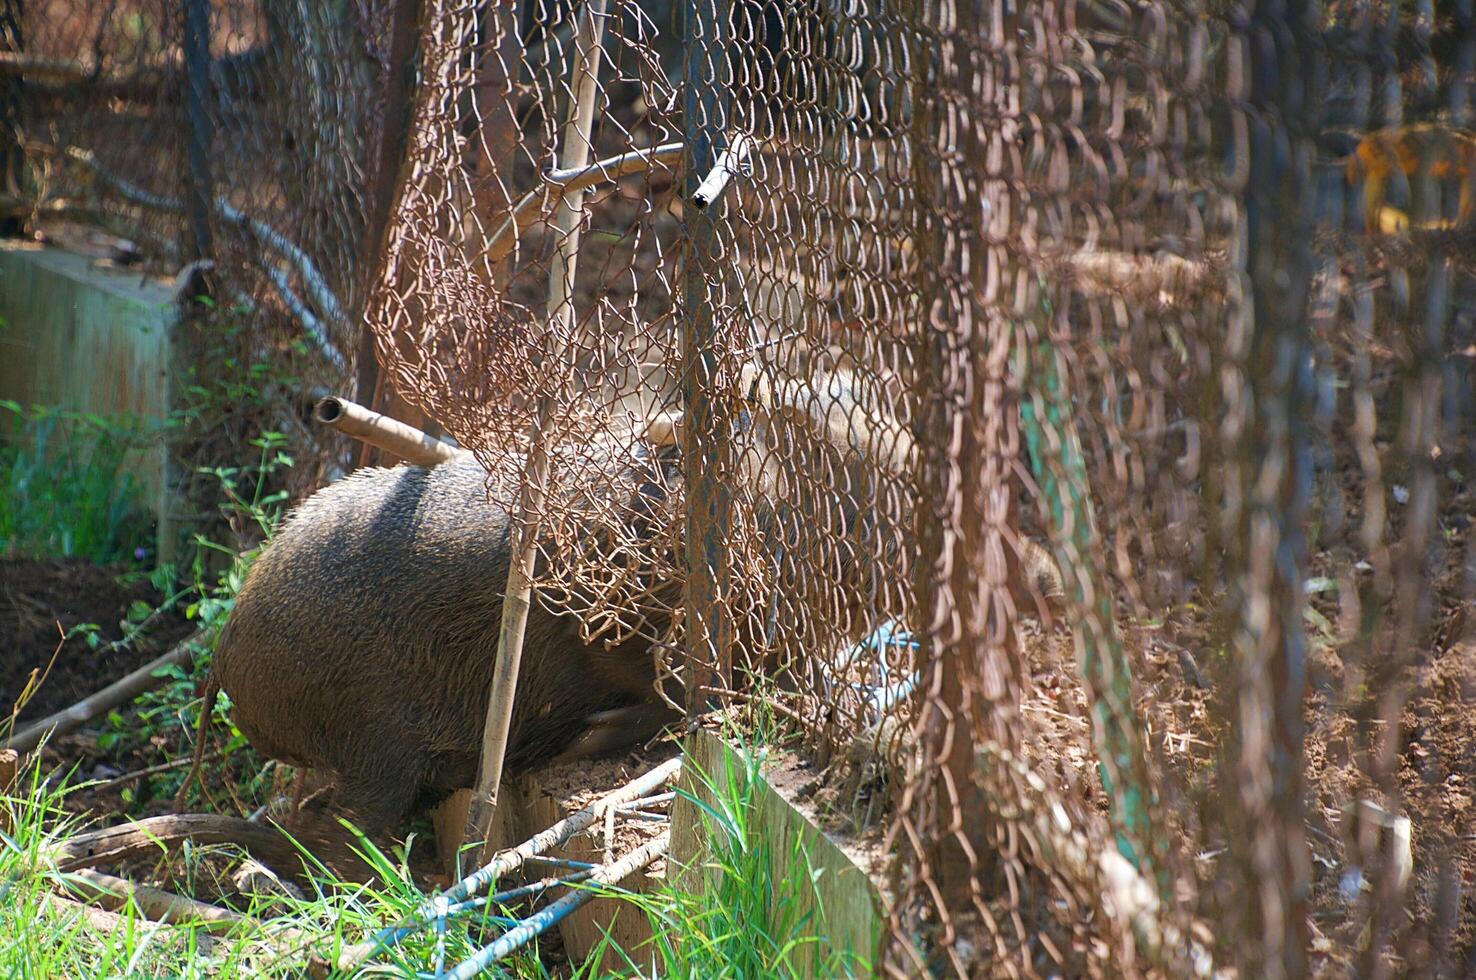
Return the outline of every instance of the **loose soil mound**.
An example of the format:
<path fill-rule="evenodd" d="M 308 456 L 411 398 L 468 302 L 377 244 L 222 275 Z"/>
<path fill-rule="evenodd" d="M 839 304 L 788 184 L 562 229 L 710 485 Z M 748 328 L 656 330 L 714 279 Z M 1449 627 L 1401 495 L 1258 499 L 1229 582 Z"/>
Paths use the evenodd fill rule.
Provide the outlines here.
<path fill-rule="evenodd" d="M 191 627 L 181 616 L 161 616 L 150 629 L 146 638 L 132 648 L 108 649 L 106 645 L 93 650 L 82 635 L 62 642 L 67 631 L 82 623 L 96 624 L 104 641 L 120 639 L 129 607 L 137 600 L 155 607 L 162 599 L 146 580 L 120 584 L 119 578 L 127 569 L 66 560 L 0 560 L 0 708 L 7 716 L 32 675 L 45 680 L 19 713 L 20 722 L 37 719 L 66 707 L 123 676 L 157 656 L 160 651 L 188 635 Z"/>

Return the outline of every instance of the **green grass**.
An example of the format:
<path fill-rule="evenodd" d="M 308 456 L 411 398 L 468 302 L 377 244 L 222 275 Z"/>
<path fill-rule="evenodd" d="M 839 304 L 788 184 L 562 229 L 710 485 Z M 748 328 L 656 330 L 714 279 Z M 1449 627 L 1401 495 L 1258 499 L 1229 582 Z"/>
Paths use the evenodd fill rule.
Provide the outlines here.
<path fill-rule="evenodd" d="M 667 885 L 651 894 L 634 894 L 618 889 L 601 890 L 601 895 L 618 896 L 640 908 L 649 919 L 652 941 L 634 952 L 618 949 L 607 935 L 576 976 L 592 978 L 607 950 L 613 953 L 605 962 L 621 962 L 630 975 L 676 978 L 778 978 L 870 976 L 869 964 L 854 951 L 829 948 L 821 919 L 812 910 L 823 908 L 815 873 L 800 840 L 788 842 L 789 853 L 778 863 L 771 843 L 755 826 L 764 739 L 744 739 L 743 768 L 731 767 L 719 779 L 700 772 L 691 773 L 703 789 L 698 795 L 679 790 L 679 796 L 697 808 L 709 846 L 700 870 L 692 874 L 703 885 L 691 892 Z M 776 868 L 788 869 L 782 877 L 776 876 Z"/>
<path fill-rule="evenodd" d="M 116 929 L 89 922 L 78 905 L 56 901 L 69 893 L 67 878 L 47 860 L 53 845 L 82 826 L 62 805 L 69 788 L 43 783 L 33 767 L 0 803 L 0 826 L 10 825 L 0 842 L 0 973 L 13 977 L 166 976 L 234 978 L 299 976 L 312 953 L 332 959 L 338 952 L 414 912 L 429 897 L 411 880 L 402 850 L 388 855 L 360 836 L 358 849 L 383 883 L 372 887 L 336 879 L 320 864 L 301 898 L 276 895 L 231 900 L 230 906 L 248 918 L 225 929 L 188 923 L 163 928 L 148 922 L 132 906 L 121 909 Z M 867 975 L 866 964 L 850 951 L 827 948 L 817 915 L 794 910 L 820 907 L 809 862 L 799 845 L 787 856 L 785 877 L 775 878 L 771 847 L 754 829 L 756 777 L 762 754 L 749 749 L 746 764 L 713 781 L 698 774 L 706 790 L 687 799 L 699 808 L 711 845 L 700 875 L 704 887 L 691 893 L 668 887 L 644 896 L 606 888 L 600 894 L 627 900 L 649 917 L 654 940 L 629 954 L 615 949 L 608 962 L 625 962 L 625 974 L 674 978 L 772 978 Z M 359 975 L 410 975 L 460 963 L 496 934 L 475 916 L 454 920 L 442 938 L 429 928 L 374 958 Z M 214 880 L 216 876 L 196 868 L 202 856 L 176 858 L 160 887 L 190 895 L 192 882 Z M 534 945 L 502 965 L 495 976 L 530 978 L 548 977 Z M 598 967 L 609 939 L 573 972 L 580 979 L 605 975 Z"/>
<path fill-rule="evenodd" d="M 319 865 L 301 899 L 277 895 L 237 900 L 234 909 L 248 918 L 225 929 L 196 922 L 164 927 L 146 921 L 131 904 L 119 910 L 115 927 L 89 922 L 80 906 L 60 898 L 79 895 L 46 856 L 58 840 L 79 829 L 79 821 L 65 812 L 62 801 L 69 790 L 45 785 L 34 769 L 24 774 L 19 787 L 0 800 L 0 825 L 11 828 L 0 835 L 0 975 L 19 978 L 84 978 L 125 976 L 234 977 L 300 977 L 313 952 L 330 959 L 347 946 L 364 940 L 372 931 L 413 911 L 427 897 L 412 882 L 403 862 L 361 840 L 360 851 L 384 884 L 371 887 L 337 880 Z M 427 931 L 377 958 L 361 972 L 398 975 L 429 969 L 438 954 L 436 935 Z M 443 956 L 449 965 L 468 957 L 482 940 L 477 920 L 471 916 L 454 923 L 445 935 Z M 505 976 L 546 977 L 532 949 L 506 963 Z M 173 864 L 174 883 L 164 887 L 185 894 L 180 882 L 192 878 L 187 855 Z"/>
<path fill-rule="evenodd" d="M 137 420 L 122 416 L 111 418 L 47 407 L 24 408 L 13 401 L 0 401 L 0 538 L 0 553 L 24 557 L 67 557 L 112 562 L 135 559 L 138 543 L 151 539 L 152 516 L 144 503 L 145 489 L 134 476 L 133 455 L 160 436 Z"/>

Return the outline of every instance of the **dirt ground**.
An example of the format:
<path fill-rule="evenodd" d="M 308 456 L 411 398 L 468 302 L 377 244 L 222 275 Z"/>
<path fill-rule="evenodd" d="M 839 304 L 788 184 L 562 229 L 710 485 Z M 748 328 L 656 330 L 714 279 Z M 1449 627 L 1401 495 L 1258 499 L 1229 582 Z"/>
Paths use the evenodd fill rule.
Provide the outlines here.
<path fill-rule="evenodd" d="M 18 714 L 21 722 L 38 719 L 68 706 L 136 669 L 191 632 L 191 626 L 182 616 L 165 614 L 149 630 L 146 641 L 133 647 L 107 648 L 124 634 L 121 624 L 135 601 L 155 606 L 163 599 L 142 576 L 125 583 L 118 581 L 129 569 L 97 566 L 85 562 L 56 560 L 41 561 L 5 560 L 0 561 L 0 708 L 8 713 L 33 675 L 44 680 Z M 98 625 L 104 645 L 93 651 L 82 635 L 63 642 L 66 631 L 86 622 Z"/>

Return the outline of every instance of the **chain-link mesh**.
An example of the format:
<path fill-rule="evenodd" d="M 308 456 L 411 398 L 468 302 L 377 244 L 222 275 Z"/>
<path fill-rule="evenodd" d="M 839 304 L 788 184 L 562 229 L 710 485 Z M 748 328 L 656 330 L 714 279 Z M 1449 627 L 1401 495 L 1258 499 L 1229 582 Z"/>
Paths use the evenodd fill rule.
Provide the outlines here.
<path fill-rule="evenodd" d="M 538 544 L 537 600 L 573 612 L 588 637 L 650 641 L 653 689 L 693 711 L 718 701 L 774 705 L 804 737 L 839 813 L 885 831 L 893 867 L 886 968 L 1000 975 L 1177 974 L 1236 964 L 1248 975 L 1461 974 L 1473 969 L 1473 675 L 1471 454 L 1476 138 L 1470 133 L 1476 28 L 1471 1 L 1210 4 L 1188 0 L 637 2 L 400 3 L 27 3 L 5 57 L 28 167 L 15 195 L 35 223 L 77 208 L 141 241 L 160 268 L 205 253 L 261 319 L 259 343 L 305 338 L 316 377 L 344 383 L 364 317 L 393 386 L 482 460 L 492 493 Z M 417 65 L 408 105 L 392 98 L 397 16 Z M 208 80 L 190 72 L 192 13 L 206 16 Z"/>

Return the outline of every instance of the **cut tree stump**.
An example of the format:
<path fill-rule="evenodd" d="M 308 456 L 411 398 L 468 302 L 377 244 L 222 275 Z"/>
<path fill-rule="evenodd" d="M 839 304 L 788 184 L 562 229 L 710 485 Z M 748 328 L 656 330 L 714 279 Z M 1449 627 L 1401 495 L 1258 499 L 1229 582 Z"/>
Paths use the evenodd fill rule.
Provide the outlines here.
<path fill-rule="evenodd" d="M 521 806 L 516 786 L 508 785 L 502 790 L 489 837 L 480 851 L 463 851 L 464 837 L 474 791 L 468 788 L 456 791 L 433 810 L 431 816 L 435 833 L 438 857 L 443 872 L 453 881 L 459 880 L 466 873 L 490 860 L 497 851 L 520 844 L 529 835 L 520 833 L 523 828 L 520 816 Z"/>

